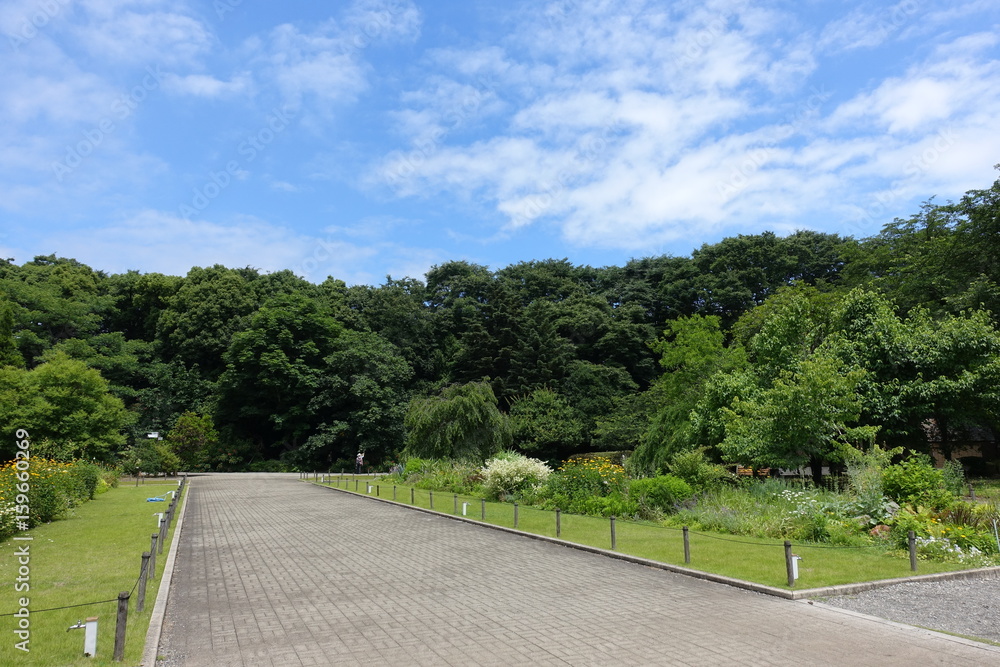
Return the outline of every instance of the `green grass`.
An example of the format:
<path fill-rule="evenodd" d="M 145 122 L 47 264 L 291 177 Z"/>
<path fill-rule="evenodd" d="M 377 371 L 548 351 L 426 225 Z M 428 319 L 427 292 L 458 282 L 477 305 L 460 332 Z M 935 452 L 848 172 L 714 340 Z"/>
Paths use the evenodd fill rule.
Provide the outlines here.
<path fill-rule="evenodd" d="M 140 571 L 142 553 L 150 549 L 150 537 L 158 529 L 153 512 L 165 511 L 169 503 L 147 503 L 145 498 L 160 495 L 177 486 L 176 482 L 166 481 L 159 484 L 149 482 L 138 487 L 123 485 L 100 495 L 77 508 L 65 519 L 36 527 L 27 533 L 34 539 L 30 542 L 7 540 L 0 544 L 0 614 L 17 611 L 18 597 L 30 597 L 30 653 L 25 653 L 15 648 L 15 618 L 0 616 L 0 665 L 70 666 L 135 665 L 140 662 L 149 621 L 176 523 L 171 528 L 162 554 L 156 556 L 156 578 L 148 582 L 144 613 L 136 612 L 137 589 L 130 599 L 124 663 L 112 661 L 117 602 L 45 612 L 38 610 L 117 598 L 120 591 L 131 591 Z M 30 592 L 18 593 L 13 589 L 18 566 L 14 556 L 15 548 L 30 543 Z M 77 620 L 98 616 L 97 657 L 83 658 L 84 630 L 67 631 Z"/>
<path fill-rule="evenodd" d="M 990 502 L 1000 503 L 1000 479 L 977 479 L 970 481 L 974 488 L 976 494 L 977 500 Z"/>
<path fill-rule="evenodd" d="M 690 531 L 689 536 L 691 563 L 684 564 L 683 530 L 674 528 L 666 528 L 650 522 L 623 521 L 616 520 L 616 550 L 631 555 L 780 588 L 788 589 L 783 540 L 767 539 Z M 809 543 L 793 542 L 793 552 L 803 558 L 799 563 L 799 578 L 794 588 L 803 589 L 908 576 L 912 575 L 907 554 L 903 551 L 887 552 L 877 547 L 855 548 L 831 548 Z M 560 513 L 560 539 L 605 549 L 611 549 L 610 519 Z M 429 509 L 432 492 L 435 511 L 461 514 L 463 502 L 468 502 L 467 517 L 481 520 L 481 498 L 457 495 L 458 511 L 455 511 L 456 494 L 413 489 L 414 505 Z M 556 537 L 555 512 L 518 506 L 518 529 L 540 535 Z M 348 476 L 342 481 L 335 477 L 328 485 L 354 492 L 356 483 L 360 494 L 393 500 L 393 486 L 367 477 Z M 514 527 L 514 505 L 505 503 L 486 502 L 486 522 L 507 527 Z M 921 560 L 916 575 L 965 569 L 960 565 Z M 411 503 L 411 487 L 396 484 L 396 501 L 406 504 Z"/>

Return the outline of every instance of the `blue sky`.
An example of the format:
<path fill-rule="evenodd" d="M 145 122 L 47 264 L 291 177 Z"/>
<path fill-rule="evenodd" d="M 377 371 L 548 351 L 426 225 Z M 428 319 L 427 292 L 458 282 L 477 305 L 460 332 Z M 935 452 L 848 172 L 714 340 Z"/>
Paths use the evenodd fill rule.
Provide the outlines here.
<path fill-rule="evenodd" d="M 933 194 L 941 202 L 992 184 L 1000 157 L 1000 6 L 994 0 L 873 2 L 823 1 L 586 2 L 380 1 L 333 2 L 238 0 L 4 0 L 0 12 L 0 251 L 19 263 L 52 252 L 112 273 L 133 269 L 183 275 L 191 267 L 219 263 L 271 271 L 288 268 L 317 283 L 329 275 L 354 283 L 380 284 L 386 275 L 420 277 L 434 264 L 460 258 L 498 268 L 517 261 L 554 257 L 599 266 L 660 254 L 688 255 L 694 248 L 734 234 L 810 229 L 864 238 L 897 216 L 906 217 Z"/>

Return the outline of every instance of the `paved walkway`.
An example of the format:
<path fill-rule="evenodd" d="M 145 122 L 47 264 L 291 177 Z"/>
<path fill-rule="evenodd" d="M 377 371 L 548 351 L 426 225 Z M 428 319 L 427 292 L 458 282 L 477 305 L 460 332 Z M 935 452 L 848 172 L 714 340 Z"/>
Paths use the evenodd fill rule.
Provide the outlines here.
<path fill-rule="evenodd" d="M 289 475 L 205 475 L 190 479 L 188 504 L 157 662 L 160 666 L 453 665 L 949 665 L 1000 665 L 1000 651 L 942 635 L 804 603 L 781 600 L 308 485 Z"/>

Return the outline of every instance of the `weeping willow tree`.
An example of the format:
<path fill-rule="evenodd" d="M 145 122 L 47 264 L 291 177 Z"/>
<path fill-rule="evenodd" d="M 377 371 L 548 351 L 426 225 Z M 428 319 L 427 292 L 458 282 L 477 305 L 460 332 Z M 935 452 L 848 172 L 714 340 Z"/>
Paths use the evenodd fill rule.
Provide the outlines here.
<path fill-rule="evenodd" d="M 499 411 L 495 395 L 488 382 L 473 382 L 466 384 L 448 386 L 437 396 L 415 399 L 411 402 L 404 421 L 407 432 L 405 454 L 425 458 L 446 458 L 482 461 L 511 443 L 511 429 L 507 417 Z"/>

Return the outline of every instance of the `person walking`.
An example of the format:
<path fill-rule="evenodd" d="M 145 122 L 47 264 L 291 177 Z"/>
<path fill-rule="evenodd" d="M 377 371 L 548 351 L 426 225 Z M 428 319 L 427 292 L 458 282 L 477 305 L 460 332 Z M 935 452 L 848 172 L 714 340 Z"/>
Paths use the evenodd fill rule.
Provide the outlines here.
<path fill-rule="evenodd" d="M 363 465 L 364 453 L 359 451 L 356 458 L 356 469 L 355 474 L 361 474 Z"/>

